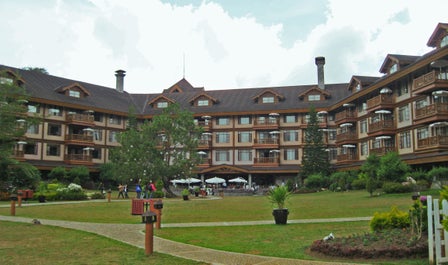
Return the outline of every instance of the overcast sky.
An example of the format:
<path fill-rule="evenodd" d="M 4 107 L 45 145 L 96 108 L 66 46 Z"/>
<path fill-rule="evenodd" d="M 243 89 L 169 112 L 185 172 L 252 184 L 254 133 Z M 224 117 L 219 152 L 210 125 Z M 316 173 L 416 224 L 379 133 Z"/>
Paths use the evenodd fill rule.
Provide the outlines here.
<path fill-rule="evenodd" d="M 194 86 L 203 87 L 207 90 L 292 85 L 317 84 L 317 73 L 314 58 L 318 56 L 326 56 L 325 83 L 347 83 L 353 75 L 380 76 L 379 69 L 387 54 L 421 55 L 431 50 L 425 45 L 439 21 L 447 23 L 448 0 L 373 0 L 369 1 L 347 0 L 157 0 L 0 0 L 0 35 L 0 64 L 16 67 L 44 67 L 50 74 L 115 88 L 115 70 L 122 69 L 126 71 L 125 90 L 132 93 L 159 93 L 184 77 Z"/>

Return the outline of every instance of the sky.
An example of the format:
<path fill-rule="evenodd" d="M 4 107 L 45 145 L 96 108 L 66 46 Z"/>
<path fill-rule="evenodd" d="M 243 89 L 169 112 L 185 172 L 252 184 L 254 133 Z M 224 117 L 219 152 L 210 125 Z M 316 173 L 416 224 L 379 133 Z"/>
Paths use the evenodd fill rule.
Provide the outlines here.
<path fill-rule="evenodd" d="M 438 22 L 447 23 L 448 1 L 444 0 L 311 0 L 92 0 L 0 0 L 0 35 L 0 64 L 16 67 L 42 67 L 53 75 L 114 88 L 116 83 L 115 71 L 119 69 L 125 70 L 124 89 L 130 93 L 159 93 L 185 77 L 194 87 L 203 87 L 208 90 L 317 84 L 317 72 L 314 57 L 325 56 L 325 83 L 348 83 L 353 75 L 380 76 L 379 70 L 387 54 L 422 55 L 431 50 L 426 44 Z"/>

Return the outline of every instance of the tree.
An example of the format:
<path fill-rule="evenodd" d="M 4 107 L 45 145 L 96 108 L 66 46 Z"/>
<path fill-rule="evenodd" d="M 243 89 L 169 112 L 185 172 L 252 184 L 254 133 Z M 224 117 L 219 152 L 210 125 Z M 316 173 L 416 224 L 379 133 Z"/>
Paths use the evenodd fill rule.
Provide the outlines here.
<path fill-rule="evenodd" d="M 77 167 L 73 167 L 68 173 L 71 182 L 74 183 L 81 185 L 84 185 L 89 179 L 89 169 L 85 166 L 75 166 Z"/>
<path fill-rule="evenodd" d="M 366 189 L 370 194 L 370 196 L 373 196 L 373 192 L 378 188 L 380 187 L 380 182 L 377 171 L 380 165 L 380 159 L 377 155 L 373 154 L 369 155 L 364 163 L 361 167 L 361 172 L 359 177 L 362 179 L 365 179 L 366 185 Z"/>
<path fill-rule="evenodd" d="M 23 177 L 39 178 L 29 166 L 19 162 L 13 156 L 14 146 L 18 151 L 18 143 L 23 144 L 22 138 L 27 129 L 27 124 L 36 123 L 38 120 L 27 115 L 27 109 L 26 104 L 28 97 L 24 87 L 20 86 L 21 81 L 18 76 L 6 71 L 0 71 L 0 157 L 0 183 L 5 183 L 1 187 L 13 185 L 29 185 L 27 180 L 27 184 L 17 179 L 19 176 L 13 172 L 21 171 L 29 174 Z M 22 165 L 25 168 L 21 169 Z"/>
<path fill-rule="evenodd" d="M 47 70 L 45 68 L 37 67 L 23 67 L 22 69 L 24 70 L 38 72 L 38 73 L 47 74 L 47 75 L 49 74 Z"/>
<path fill-rule="evenodd" d="M 305 130 L 305 145 L 303 149 L 302 170 L 302 176 L 306 177 L 315 174 L 319 174 L 325 176 L 329 176 L 330 170 L 330 164 L 327 151 L 323 141 L 323 133 L 321 129 L 320 131 L 318 120 L 317 113 L 314 107 L 310 107 L 309 121 Z"/>
<path fill-rule="evenodd" d="M 68 174 L 65 168 L 61 166 L 56 166 L 58 167 L 53 168 L 48 175 L 48 178 L 53 179 L 55 179 L 61 182 L 65 182 Z"/>
<path fill-rule="evenodd" d="M 121 146 L 111 150 L 111 160 L 114 166 L 114 173 L 119 181 L 125 181 L 131 178 L 147 181 L 151 180 L 155 182 L 160 179 L 169 196 L 174 195 L 169 188 L 170 180 L 179 177 L 192 177 L 193 171 L 199 160 L 199 156 L 197 152 L 198 139 L 201 132 L 200 128 L 195 125 L 192 113 L 183 110 L 176 104 L 172 104 L 159 115 L 154 116 L 151 122 L 147 121 L 138 128 L 135 126 L 129 126 L 128 130 L 121 134 L 119 140 Z"/>
<path fill-rule="evenodd" d="M 397 152 L 389 152 L 380 158 L 380 164 L 377 172 L 379 176 L 382 181 L 397 182 L 402 182 L 406 180 L 406 176 L 411 170 L 410 166 L 401 160 Z"/>

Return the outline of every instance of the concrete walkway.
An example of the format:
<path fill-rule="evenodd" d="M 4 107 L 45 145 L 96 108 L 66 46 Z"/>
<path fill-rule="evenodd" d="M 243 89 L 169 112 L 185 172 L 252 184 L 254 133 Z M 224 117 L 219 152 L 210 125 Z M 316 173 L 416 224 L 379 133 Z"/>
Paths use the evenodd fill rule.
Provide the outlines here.
<path fill-rule="evenodd" d="M 269 257 L 222 251 L 200 247 L 172 241 L 157 237 L 154 237 L 154 251 L 188 259 L 214 264 L 236 264 L 241 265 L 250 264 L 269 265 L 280 264 L 284 265 L 301 264 L 305 265 L 340 264 L 350 264 L 348 263 L 339 263 L 303 260 Z M 93 223 L 40 219 L 38 219 L 44 225 L 50 225 L 85 231 L 100 235 L 132 245 L 143 249 L 145 240 L 143 232 L 145 228 L 145 224 L 115 224 Z M 163 227 L 214 226 L 249 225 L 272 224 L 272 221 L 254 221 L 250 222 L 222 222 L 186 224 L 167 224 L 161 226 Z M 367 217 L 359 218 L 345 218 L 325 219 L 303 220 L 289 220 L 288 223 L 332 222 L 353 221 L 360 221 L 371 220 Z M 31 223 L 33 219 L 13 216 L 4 216 L 0 215 L 0 221 L 6 221 Z"/>

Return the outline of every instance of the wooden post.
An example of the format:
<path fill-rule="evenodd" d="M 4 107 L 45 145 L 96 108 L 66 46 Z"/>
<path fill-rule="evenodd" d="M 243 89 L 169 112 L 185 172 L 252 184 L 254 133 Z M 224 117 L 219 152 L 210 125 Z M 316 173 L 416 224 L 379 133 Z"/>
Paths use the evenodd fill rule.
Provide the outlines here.
<path fill-rule="evenodd" d="M 157 219 L 156 220 L 156 227 L 157 229 L 161 229 L 161 217 L 162 213 L 160 212 L 163 210 L 159 209 L 155 209 Z"/>
<path fill-rule="evenodd" d="M 12 200 L 11 198 L 11 207 L 10 212 L 11 216 L 15 216 L 15 211 L 16 213 L 15 206 L 15 200 Z"/>
<path fill-rule="evenodd" d="M 110 189 L 107 191 L 107 199 L 110 204 L 111 201 L 111 193 L 112 193 Z"/>
<path fill-rule="evenodd" d="M 145 241 L 145 254 L 148 255 L 152 254 L 153 252 L 153 223 L 147 222 L 146 223 Z"/>

